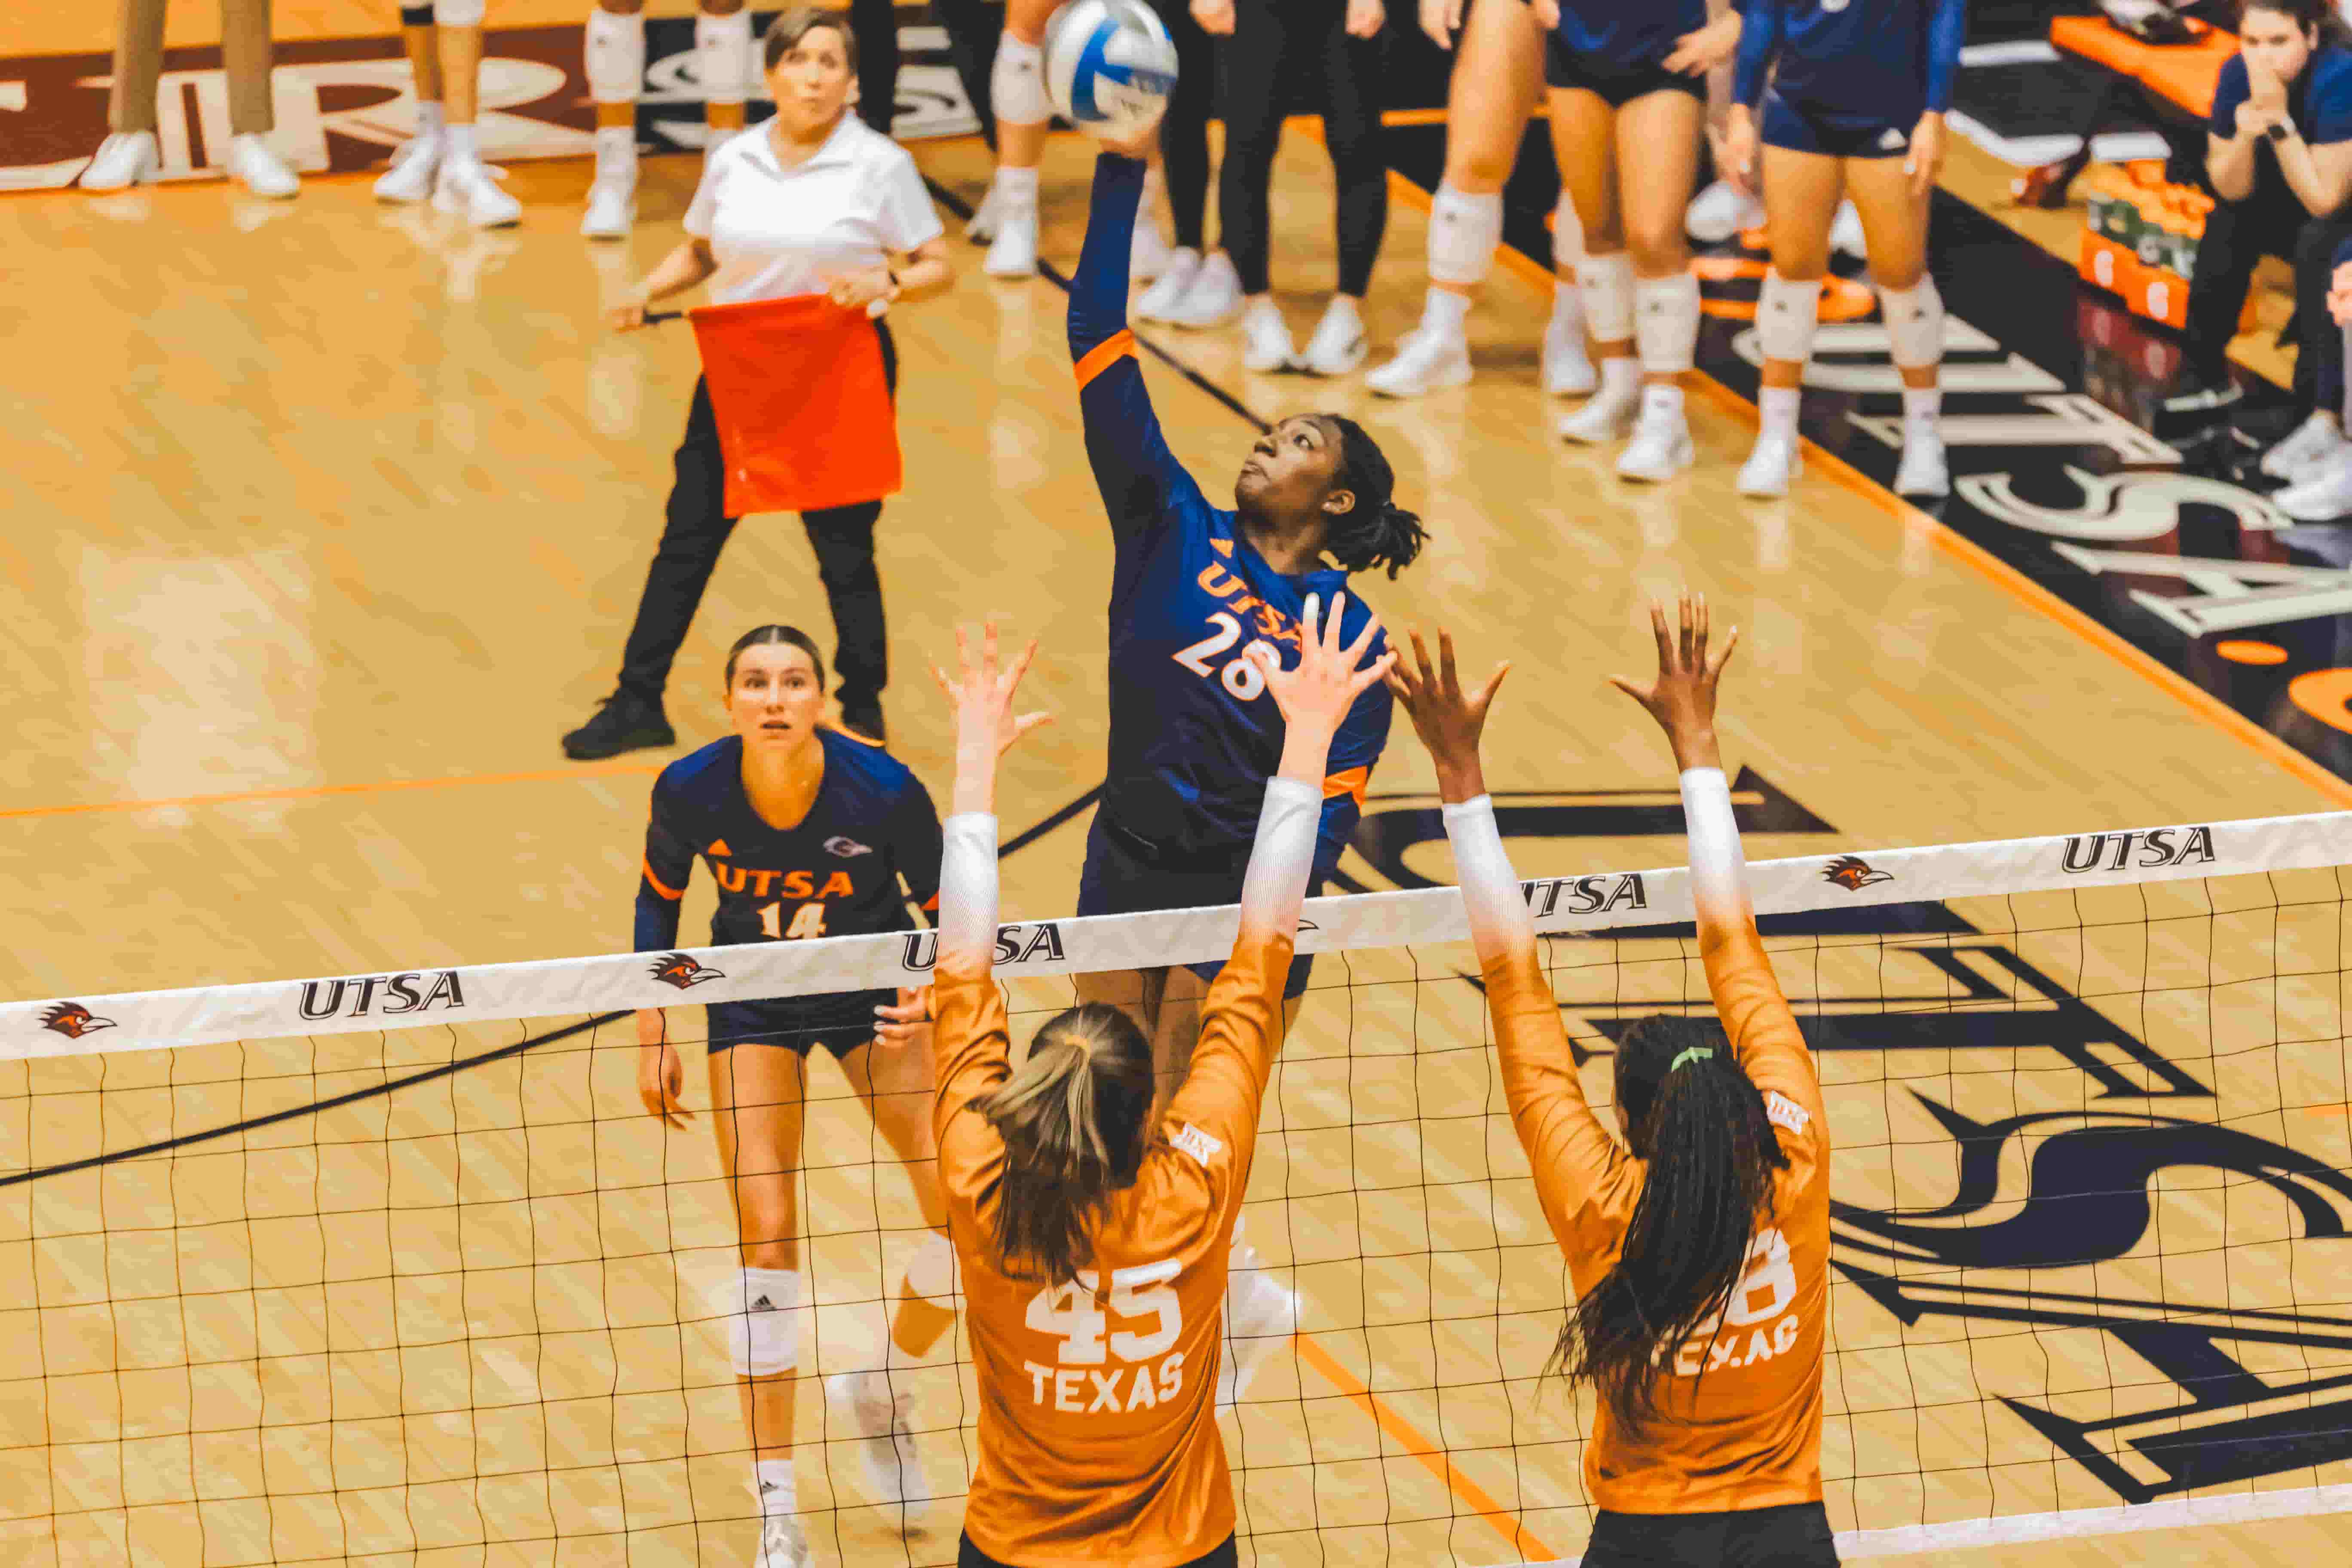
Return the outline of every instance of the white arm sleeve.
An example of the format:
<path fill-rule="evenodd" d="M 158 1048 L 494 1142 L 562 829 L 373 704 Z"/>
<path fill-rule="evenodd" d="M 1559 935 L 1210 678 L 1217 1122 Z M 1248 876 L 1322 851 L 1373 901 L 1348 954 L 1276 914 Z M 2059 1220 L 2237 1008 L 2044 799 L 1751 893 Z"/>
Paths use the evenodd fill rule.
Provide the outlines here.
<path fill-rule="evenodd" d="M 1296 932 L 1315 849 L 1322 804 L 1320 793 L 1313 784 L 1276 776 L 1268 781 L 1241 899 L 1243 930 Z"/>
<path fill-rule="evenodd" d="M 1742 922 L 1751 917 L 1745 875 L 1744 855 L 1725 774 L 1718 768 L 1685 770 L 1679 778 L 1685 815 L 1694 903 L 1701 924 Z"/>
<path fill-rule="evenodd" d="M 1469 801 L 1444 805 L 1443 814 L 1476 950 L 1482 962 L 1534 946 L 1533 924 L 1522 889 L 1501 840 L 1490 795 L 1483 795 Z"/>
<path fill-rule="evenodd" d="M 942 825 L 943 845 L 940 901 L 940 957 L 953 955 L 992 960 L 998 923 L 999 883 L 997 818 L 992 814 L 964 813 L 950 816 Z"/>

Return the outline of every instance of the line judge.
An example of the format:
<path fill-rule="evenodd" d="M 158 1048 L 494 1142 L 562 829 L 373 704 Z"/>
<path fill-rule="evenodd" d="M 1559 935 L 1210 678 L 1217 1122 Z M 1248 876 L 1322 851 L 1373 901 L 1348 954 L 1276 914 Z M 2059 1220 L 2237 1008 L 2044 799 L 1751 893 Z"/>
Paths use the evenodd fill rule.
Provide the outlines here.
<path fill-rule="evenodd" d="M 713 153 L 684 224 L 688 235 L 611 314 L 619 331 L 644 326 L 646 305 L 708 281 L 716 305 L 824 295 L 838 306 L 869 311 L 887 383 L 895 395 L 896 352 L 880 310 L 938 295 L 953 280 L 941 225 L 910 154 L 849 112 L 856 101 L 857 47 L 845 14 L 804 6 L 782 12 L 763 35 L 764 74 L 778 111 L 758 132 L 737 137 Z M 667 521 L 625 648 L 617 688 L 590 721 L 564 737 L 566 755 L 583 761 L 675 742 L 662 701 L 671 665 L 736 519 L 726 509 L 727 464 L 708 374 L 698 383 L 667 509 Z M 880 695 L 887 679 L 887 632 L 872 536 L 882 501 L 875 499 L 803 511 L 835 625 L 841 722 L 877 742 L 885 739 Z M 824 447 L 875 432 L 796 427 L 788 439 Z"/>

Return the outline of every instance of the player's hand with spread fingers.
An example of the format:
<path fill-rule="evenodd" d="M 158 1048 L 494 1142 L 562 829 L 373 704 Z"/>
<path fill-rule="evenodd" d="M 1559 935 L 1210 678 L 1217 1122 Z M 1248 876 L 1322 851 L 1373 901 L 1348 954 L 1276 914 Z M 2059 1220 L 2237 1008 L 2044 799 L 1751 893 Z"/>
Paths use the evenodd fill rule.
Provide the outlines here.
<path fill-rule="evenodd" d="M 1388 676 L 1388 686 L 1412 720 L 1416 733 L 1431 753 L 1438 776 L 1442 801 L 1452 805 L 1486 794 L 1478 746 L 1490 704 L 1510 667 L 1507 661 L 1499 664 L 1481 686 L 1467 693 L 1462 689 L 1451 632 L 1439 628 L 1439 661 L 1433 667 L 1426 643 L 1418 628 L 1410 633 L 1412 659 L 1400 659 Z"/>
<path fill-rule="evenodd" d="M 955 722 L 957 767 L 951 811 L 992 813 L 995 765 L 1003 753 L 1029 731 L 1050 721 L 1051 714 L 1042 711 L 1013 715 L 1012 700 L 1034 657 L 1037 644 L 1032 638 L 1007 667 L 1000 659 L 997 626 L 992 619 L 983 624 L 977 655 L 968 627 L 957 627 L 958 672 L 953 678 L 935 665 L 932 676 L 950 700 Z"/>
<path fill-rule="evenodd" d="M 1360 693 L 1385 677 L 1396 659 L 1392 648 L 1360 668 L 1363 656 L 1380 632 L 1379 621 L 1369 616 L 1353 643 L 1343 645 L 1341 632 L 1346 595 L 1334 595 L 1328 616 L 1320 614 L 1319 595 L 1308 595 L 1301 623 L 1300 660 L 1294 668 L 1284 670 L 1275 647 L 1262 641 L 1253 642 L 1244 652 L 1261 671 L 1292 735 L 1309 731 L 1318 736 L 1324 750 Z M 1286 764 L 1291 749 L 1286 744 Z"/>
<path fill-rule="evenodd" d="M 1610 683 L 1641 703 L 1666 733 L 1678 770 L 1722 767 L 1714 722 L 1720 677 L 1738 644 L 1738 627 L 1733 626 L 1717 649 L 1711 649 L 1709 610 L 1705 595 L 1684 593 L 1679 599 L 1678 626 L 1670 626 L 1665 607 L 1654 600 L 1649 608 L 1658 659 L 1658 675 L 1646 687 L 1625 676 L 1609 676 Z"/>
<path fill-rule="evenodd" d="M 881 1046 L 902 1047 L 918 1042 L 934 1017 L 932 988 L 899 986 L 896 1005 L 878 1005 L 876 1008 L 875 1043 Z"/>
<path fill-rule="evenodd" d="M 662 1008 L 639 1008 L 636 1018 L 639 1040 L 638 1092 L 647 1113 L 676 1128 L 684 1128 L 692 1119 L 682 1104 L 684 1072 L 681 1055 L 666 1038 L 666 1018 Z"/>
<path fill-rule="evenodd" d="M 1419 25 L 1423 32 L 1442 49 L 1452 49 L 1462 25 L 1465 0 L 1419 0 Z"/>

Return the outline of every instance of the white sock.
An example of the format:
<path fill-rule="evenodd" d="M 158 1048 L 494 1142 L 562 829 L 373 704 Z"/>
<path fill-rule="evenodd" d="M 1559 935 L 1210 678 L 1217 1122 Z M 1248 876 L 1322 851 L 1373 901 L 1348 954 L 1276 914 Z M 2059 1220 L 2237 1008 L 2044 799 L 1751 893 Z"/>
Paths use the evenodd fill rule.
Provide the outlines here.
<path fill-rule="evenodd" d="M 1338 320 L 1360 328 L 1360 317 L 1356 301 L 1352 297 L 1342 294 L 1336 294 L 1331 298 L 1325 313 L 1325 320 Z"/>
<path fill-rule="evenodd" d="M 1642 418 L 1646 421 L 1654 417 L 1669 416 L 1679 419 L 1684 416 L 1685 396 L 1682 387 L 1675 383 L 1646 384 L 1643 390 Z"/>
<path fill-rule="evenodd" d="M 472 123 L 446 125 L 445 132 L 449 157 L 455 161 L 478 160 L 478 155 L 476 126 Z"/>
<path fill-rule="evenodd" d="M 1942 394 L 1940 387 L 1918 389 L 1906 387 L 1902 395 L 1906 418 L 1909 420 L 1934 420 L 1941 416 Z"/>
<path fill-rule="evenodd" d="M 1599 367 L 1601 383 L 1598 396 L 1614 401 L 1630 400 L 1639 389 L 1642 372 L 1638 360 L 1630 354 L 1600 361 Z"/>
<path fill-rule="evenodd" d="M 796 1481 L 793 1462 L 788 1459 L 766 1459 L 758 1461 L 755 1467 L 755 1488 L 763 1518 L 797 1513 Z"/>
<path fill-rule="evenodd" d="M 441 135 L 445 128 L 445 113 L 443 104 L 437 101 L 422 101 L 417 105 L 416 124 L 416 134 L 420 139 Z"/>
<path fill-rule="evenodd" d="M 1801 393 L 1798 388 L 1768 387 L 1760 389 L 1759 403 L 1762 435 L 1793 438 L 1797 433 Z"/>
<path fill-rule="evenodd" d="M 1571 279 L 1556 279 L 1553 306 L 1553 321 L 1558 321 L 1566 317 L 1573 317 L 1581 323 L 1581 301 L 1577 283 Z"/>
<path fill-rule="evenodd" d="M 610 165 L 625 163 L 634 165 L 636 156 L 636 141 L 635 129 L 630 126 L 599 127 L 594 133 L 595 153 L 600 171 Z"/>
<path fill-rule="evenodd" d="M 996 172 L 994 188 L 1003 211 L 1034 211 L 1039 187 L 1039 171 L 1035 168 L 1000 167 Z"/>
<path fill-rule="evenodd" d="M 1468 296 L 1444 289 L 1431 288 L 1426 291 L 1424 311 L 1421 324 L 1423 331 L 1441 334 L 1459 340 L 1465 336 L 1465 326 L 1471 301 Z"/>

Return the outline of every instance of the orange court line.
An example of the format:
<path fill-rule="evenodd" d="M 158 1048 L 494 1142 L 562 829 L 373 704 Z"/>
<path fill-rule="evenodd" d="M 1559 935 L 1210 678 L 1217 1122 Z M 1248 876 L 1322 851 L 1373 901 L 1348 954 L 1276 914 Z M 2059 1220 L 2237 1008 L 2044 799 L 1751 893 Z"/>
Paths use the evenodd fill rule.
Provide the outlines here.
<path fill-rule="evenodd" d="M 1293 1344 L 1301 1361 L 1312 1366 L 1329 1383 L 1376 1421 L 1381 1429 L 1448 1486 L 1449 1489 L 1531 1562 L 1559 1560 L 1560 1554 L 1538 1540 L 1484 1489 L 1454 1466 L 1445 1453 L 1378 1398 L 1324 1347 L 1306 1334 L 1293 1335 Z"/>
<path fill-rule="evenodd" d="M 1937 519 L 1894 494 L 1808 437 L 1804 442 L 1808 459 L 1820 465 L 1834 481 L 1899 522 L 1925 524 L 1935 545 L 2026 605 L 2040 612 L 2172 695 L 2197 716 L 2260 753 L 2338 805 L 2352 806 L 2352 783 L 2347 783 L 2166 665 L 2006 563 Z M 1755 405 L 1706 372 L 1696 374 L 1698 388 L 1721 408 L 1752 425 L 1757 417 Z M 1557 281 L 1549 269 L 1507 243 L 1497 248 L 1504 265 L 1528 281 L 1548 289 Z M 1391 194 L 1426 215 L 1430 206 L 1428 193 L 1393 170 L 1390 174 Z"/>
<path fill-rule="evenodd" d="M 146 810 L 445 788 L 464 785 L 544 782 L 563 779 L 655 774 L 666 763 L 581 764 L 568 768 L 407 780 L 383 780 L 359 784 L 328 784 L 238 792 L 167 799 L 100 802 L 0 809 L 0 819 Z"/>

